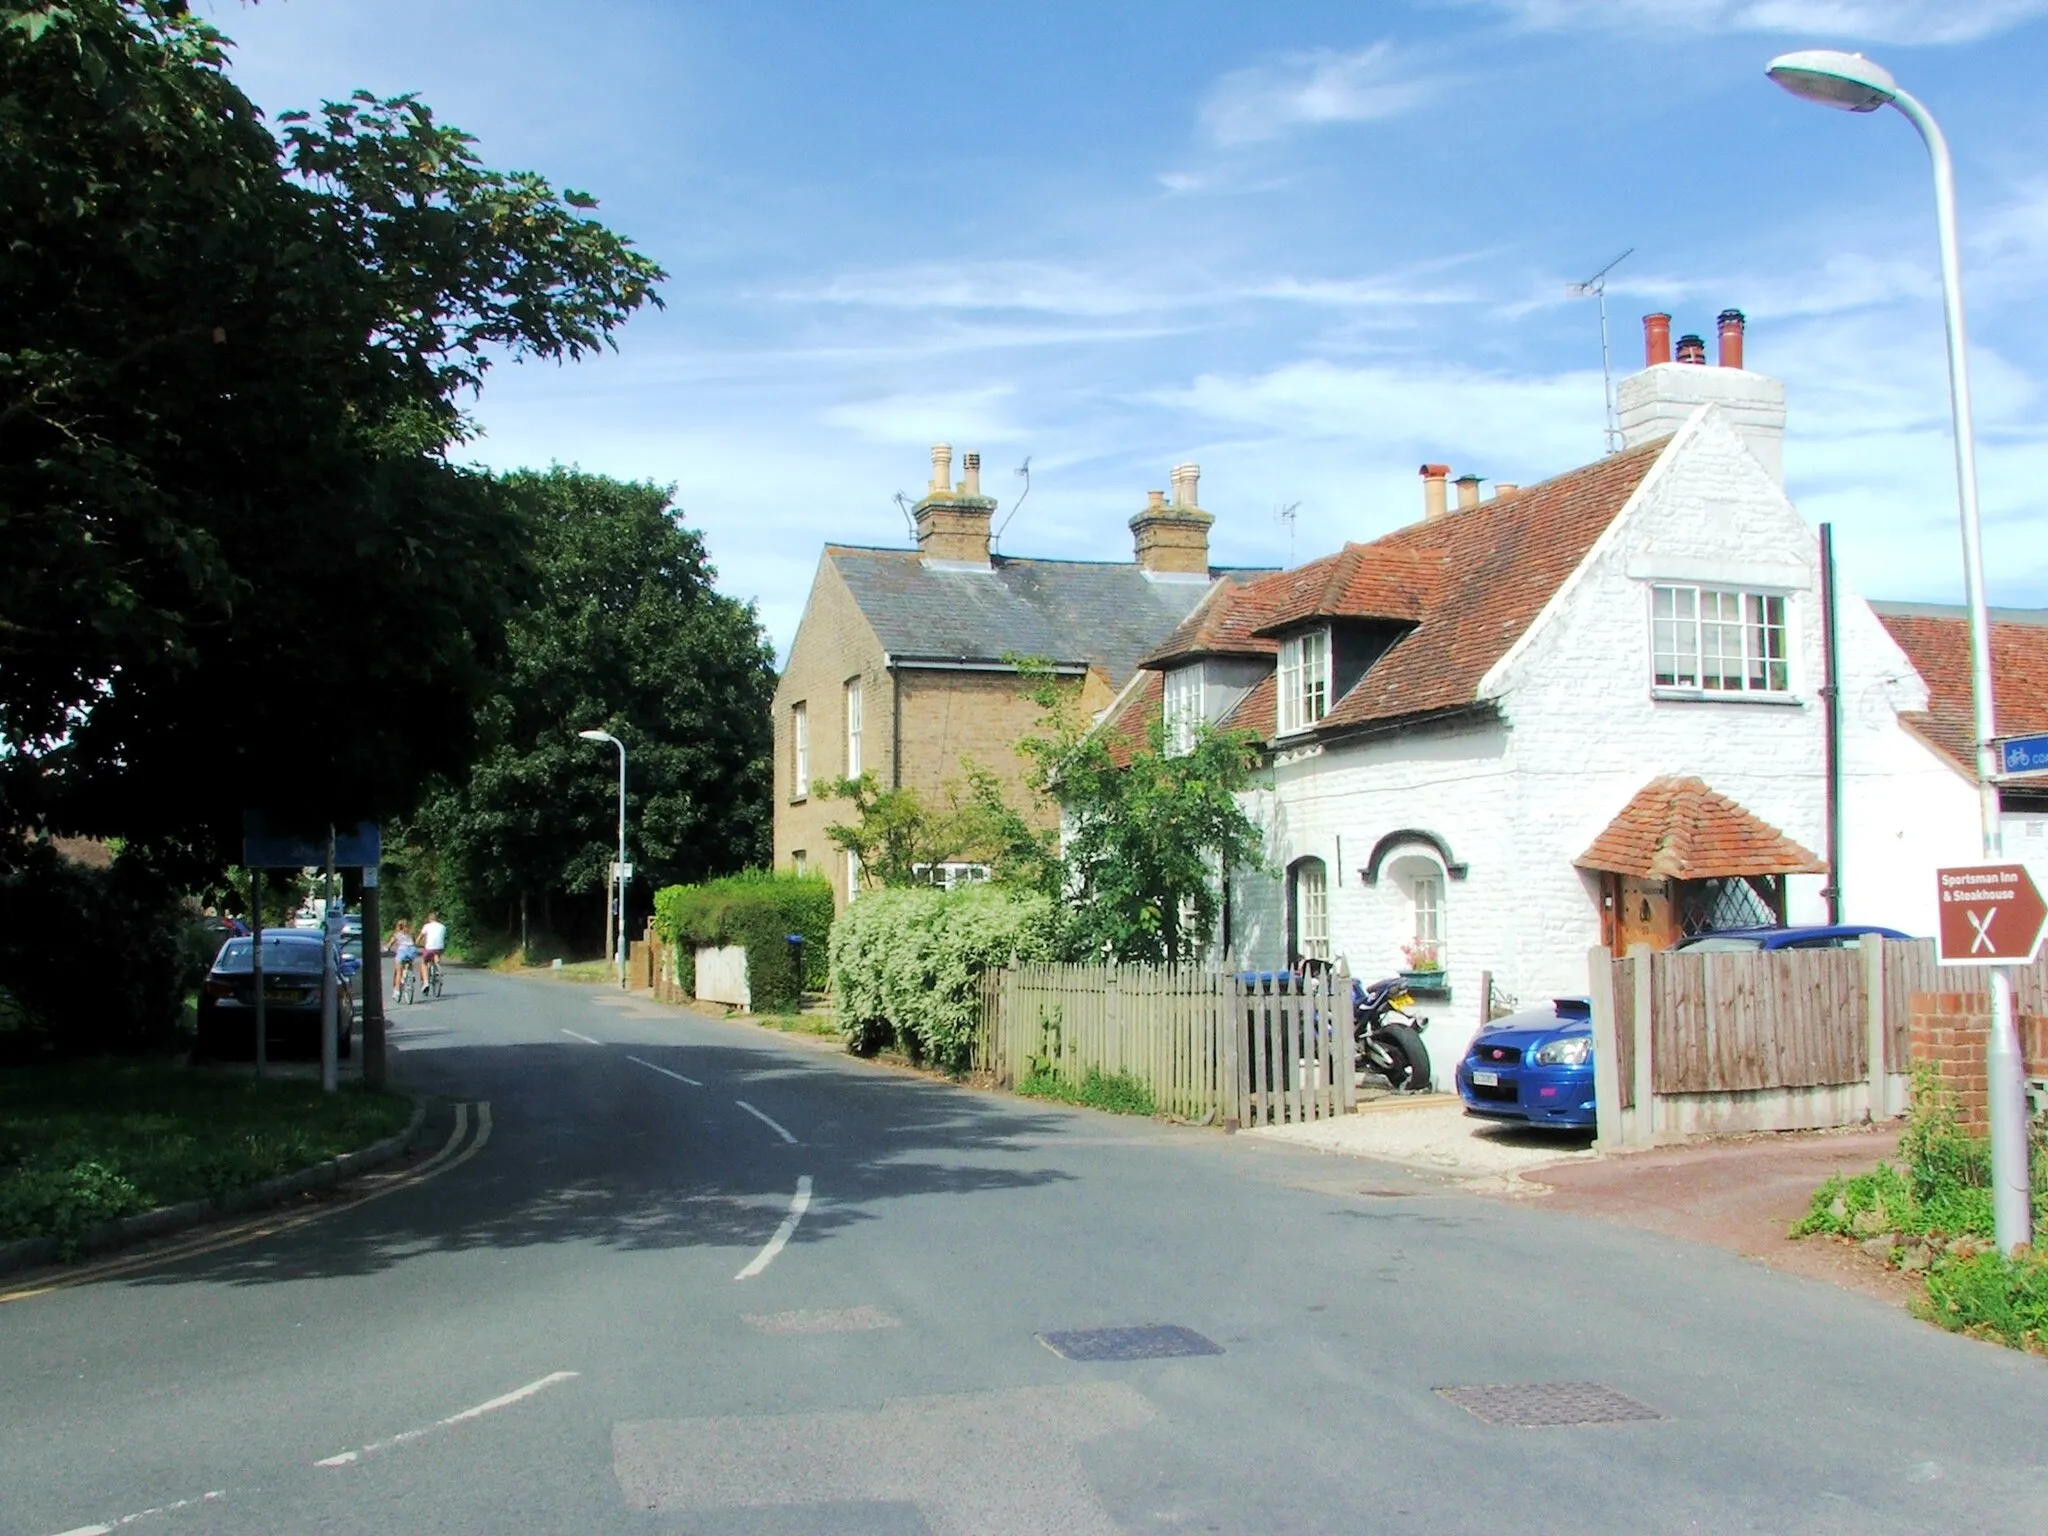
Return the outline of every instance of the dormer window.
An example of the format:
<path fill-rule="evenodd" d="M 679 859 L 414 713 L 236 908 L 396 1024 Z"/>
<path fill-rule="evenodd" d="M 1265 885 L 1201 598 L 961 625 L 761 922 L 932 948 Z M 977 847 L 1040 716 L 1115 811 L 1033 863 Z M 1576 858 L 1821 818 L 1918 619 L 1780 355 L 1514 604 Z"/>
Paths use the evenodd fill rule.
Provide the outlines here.
<path fill-rule="evenodd" d="M 1164 751 L 1167 756 L 1183 756 L 1192 752 L 1198 727 L 1203 723 L 1203 678 L 1201 664 L 1173 668 L 1165 674 L 1163 688 Z"/>
<path fill-rule="evenodd" d="M 1308 730 L 1325 717 L 1329 710 L 1331 687 L 1330 673 L 1331 657 L 1329 630 L 1315 629 L 1288 638 L 1281 643 L 1278 664 L 1278 734 L 1283 736 Z"/>

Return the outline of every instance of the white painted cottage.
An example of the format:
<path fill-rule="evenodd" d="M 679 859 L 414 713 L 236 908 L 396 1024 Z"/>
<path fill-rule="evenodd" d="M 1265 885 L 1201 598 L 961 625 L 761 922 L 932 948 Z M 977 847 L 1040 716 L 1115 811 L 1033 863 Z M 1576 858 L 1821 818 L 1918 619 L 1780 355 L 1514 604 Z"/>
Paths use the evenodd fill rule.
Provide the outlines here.
<path fill-rule="evenodd" d="M 1620 386 L 1624 448 L 1592 465 L 1481 501 L 1469 476 L 1449 506 L 1444 466 L 1426 466 L 1423 520 L 1289 571 L 1217 587 L 1153 655 L 1109 715 L 1108 729 L 1133 732 L 1163 714 L 1169 743 L 1197 721 L 1255 732 L 1266 752 L 1254 809 L 1267 830 L 1270 872 L 1233 877 L 1221 942 L 1237 961 L 1264 967 L 1339 955 L 1367 979 L 1439 961 L 1441 984 L 1418 993 L 1441 1083 L 1480 1021 L 1482 976 L 1522 999 L 1585 991 L 1590 946 L 1664 945 L 1705 925 L 1827 921 L 1830 853 L 1841 871 L 1841 919 L 1933 931 L 1933 865 L 1977 856 L 1976 793 L 1909 654 L 1873 607 L 1836 583 L 1840 833 L 1831 840 L 1820 544 L 1782 489 L 1783 385 L 1740 366 L 1741 316 L 1723 316 L 1723 366 L 1708 366 L 1695 338 L 1670 362 L 1667 317 L 1647 322 L 1650 363 Z M 2048 810 L 2013 802 L 2017 849 Z"/>

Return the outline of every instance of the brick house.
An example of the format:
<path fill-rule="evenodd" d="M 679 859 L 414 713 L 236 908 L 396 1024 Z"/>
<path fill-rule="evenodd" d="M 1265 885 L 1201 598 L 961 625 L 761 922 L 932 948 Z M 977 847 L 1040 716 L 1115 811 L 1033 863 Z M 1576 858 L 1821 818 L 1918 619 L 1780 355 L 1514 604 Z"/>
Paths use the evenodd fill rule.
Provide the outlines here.
<path fill-rule="evenodd" d="M 1157 490 L 1129 523 L 1135 545 L 1129 562 L 1025 559 L 996 552 L 990 533 L 996 502 L 980 492 L 978 454 L 965 455 L 961 481 L 952 480 L 952 449 L 939 444 L 927 493 L 913 508 L 915 549 L 826 545 L 774 699 L 774 858 L 777 869 L 810 869 L 827 875 L 842 906 L 858 883 L 857 871 L 826 833 L 850 808 L 816 793 L 822 783 L 871 771 L 883 785 L 939 794 L 972 761 L 1019 787 L 1025 770 L 1015 744 L 1036 727 L 1040 711 L 1022 693 L 1016 658 L 1046 662 L 1092 713 L 1107 707 L 1150 651 L 1228 574 L 1211 568 L 1207 548 L 1212 516 L 1197 505 L 1199 469 L 1185 464 L 1172 471 L 1172 500 Z M 944 879 L 972 872 L 948 867 Z"/>
<path fill-rule="evenodd" d="M 1356 974 L 1387 976 L 1424 954 L 1442 964 L 1438 984 L 1417 992 L 1442 1080 L 1481 1018 L 1481 977 L 1523 999 L 1586 991 L 1589 947 L 1665 946 L 1699 927 L 1825 920 L 1830 855 L 1838 862 L 1842 918 L 1933 932 L 1935 864 L 1976 856 L 1976 794 L 1944 744 L 1957 728 L 1952 668 L 1915 669 L 1929 648 L 1836 581 L 1839 836 L 1830 847 L 1822 571 L 1817 539 L 1782 490 L 1783 385 L 1742 365 L 1743 317 L 1722 316 L 1722 366 L 1709 366 L 1697 337 L 1672 361 L 1667 316 L 1646 320 L 1646 367 L 1620 384 L 1621 450 L 1543 483 L 1480 498 L 1477 481 L 1425 464 L 1420 521 L 1297 568 L 1217 589 L 1145 662 L 1104 728 L 1128 734 L 1163 716 L 1170 743 L 1197 721 L 1254 732 L 1265 750 L 1261 782 L 1246 798 L 1267 833 L 1268 871 L 1232 877 L 1220 944 L 1258 967 L 1343 956 Z"/>

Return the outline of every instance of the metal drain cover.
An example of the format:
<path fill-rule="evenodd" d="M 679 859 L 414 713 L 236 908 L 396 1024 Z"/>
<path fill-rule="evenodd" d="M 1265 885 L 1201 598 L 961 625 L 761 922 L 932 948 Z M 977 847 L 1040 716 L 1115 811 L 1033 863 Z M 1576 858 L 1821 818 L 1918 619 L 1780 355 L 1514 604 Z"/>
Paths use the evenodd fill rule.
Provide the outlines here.
<path fill-rule="evenodd" d="M 1176 1325 L 1146 1325 L 1039 1333 L 1037 1339 L 1061 1358 L 1076 1361 L 1128 1361 L 1178 1357 L 1220 1355 L 1225 1351 L 1219 1345 L 1192 1330 Z"/>
<path fill-rule="evenodd" d="M 1581 1382 L 1442 1387 L 1436 1392 L 1487 1423 L 1512 1427 L 1560 1427 L 1663 1419 L 1667 1416 L 1631 1397 L 1595 1383 Z"/>

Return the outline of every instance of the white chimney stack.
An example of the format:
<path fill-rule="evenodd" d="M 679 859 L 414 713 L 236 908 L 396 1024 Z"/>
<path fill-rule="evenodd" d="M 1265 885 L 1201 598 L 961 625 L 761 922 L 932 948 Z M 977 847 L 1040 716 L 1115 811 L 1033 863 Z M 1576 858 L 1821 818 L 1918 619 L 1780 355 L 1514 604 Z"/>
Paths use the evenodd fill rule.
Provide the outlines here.
<path fill-rule="evenodd" d="M 951 474 L 952 448 L 950 444 L 942 443 L 931 446 L 932 475 L 929 489 L 932 494 L 941 496 L 950 495 L 954 489 Z"/>
<path fill-rule="evenodd" d="M 1200 474 L 1199 466 L 1192 463 L 1184 463 L 1174 467 L 1170 473 L 1170 481 L 1172 488 L 1172 503 L 1177 506 L 1199 507 L 1198 486 Z"/>

